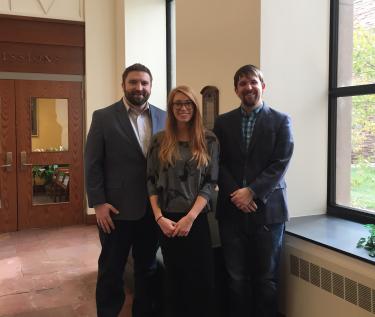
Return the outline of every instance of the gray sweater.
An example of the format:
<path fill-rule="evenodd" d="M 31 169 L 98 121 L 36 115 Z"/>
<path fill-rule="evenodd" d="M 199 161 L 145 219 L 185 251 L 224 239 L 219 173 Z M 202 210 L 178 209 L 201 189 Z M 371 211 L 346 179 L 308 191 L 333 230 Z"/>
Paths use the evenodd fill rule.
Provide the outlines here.
<path fill-rule="evenodd" d="M 210 158 L 208 166 L 198 168 L 196 161 L 192 160 L 192 154 L 188 142 L 179 142 L 178 147 L 181 158 L 173 165 L 162 166 L 159 159 L 160 142 L 165 132 L 160 132 L 152 138 L 148 154 L 147 163 L 147 183 L 149 195 L 158 195 L 159 206 L 163 212 L 184 213 L 189 212 L 195 201 L 198 195 L 203 197 L 208 201 L 210 200 L 212 193 L 216 186 L 218 177 L 218 168 L 219 144 L 215 135 L 209 131 L 205 131 L 205 137 L 208 153 Z"/>

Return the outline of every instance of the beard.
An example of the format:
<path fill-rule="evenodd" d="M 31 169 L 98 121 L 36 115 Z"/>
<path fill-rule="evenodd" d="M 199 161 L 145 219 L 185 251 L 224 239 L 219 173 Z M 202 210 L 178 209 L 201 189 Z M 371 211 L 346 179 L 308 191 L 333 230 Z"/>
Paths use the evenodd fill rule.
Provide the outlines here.
<path fill-rule="evenodd" d="M 125 96 L 126 98 L 132 105 L 137 106 L 141 106 L 145 104 L 151 95 L 146 92 L 147 91 L 143 91 L 140 93 L 125 91 Z"/>
<path fill-rule="evenodd" d="M 260 104 L 261 100 L 260 101 L 260 97 L 258 93 L 251 93 L 251 95 L 249 96 L 246 95 L 249 93 L 244 93 L 242 96 L 241 100 L 243 105 L 248 108 L 251 108 L 255 107 Z"/>

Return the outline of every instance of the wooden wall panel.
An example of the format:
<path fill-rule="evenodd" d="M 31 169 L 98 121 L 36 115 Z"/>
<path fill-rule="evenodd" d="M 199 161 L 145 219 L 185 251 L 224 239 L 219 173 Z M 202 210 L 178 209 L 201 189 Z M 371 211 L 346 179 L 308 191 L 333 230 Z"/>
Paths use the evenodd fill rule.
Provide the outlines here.
<path fill-rule="evenodd" d="M 83 62 L 84 58 L 84 49 L 80 47 L 64 46 L 40 45 L 17 43 L 8 43 L 0 42 L 0 71 L 9 72 L 51 73 L 56 74 L 69 74 L 80 75 L 84 74 L 84 66 Z"/>
<path fill-rule="evenodd" d="M 59 45 L 84 47 L 85 43 L 85 38 L 84 23 L 56 20 L 40 19 L 14 16 L 0 15 L 0 40 L 4 42 L 12 42 L 36 44 Z"/>
<path fill-rule="evenodd" d="M 20 72 L 43 73 L 84 75 L 84 61 L 85 29 L 83 23 L 30 18 L 12 17 L 0 15 L 0 71 L 9 72 Z"/>

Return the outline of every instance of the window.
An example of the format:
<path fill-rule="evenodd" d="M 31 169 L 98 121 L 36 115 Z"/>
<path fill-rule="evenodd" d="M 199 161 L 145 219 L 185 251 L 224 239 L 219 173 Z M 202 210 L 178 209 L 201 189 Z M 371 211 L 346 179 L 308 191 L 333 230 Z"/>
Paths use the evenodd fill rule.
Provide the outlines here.
<path fill-rule="evenodd" d="M 166 53 L 167 61 L 166 59 L 167 71 L 167 96 L 169 93 L 176 84 L 175 72 L 176 68 L 175 63 L 175 57 L 176 55 L 175 48 L 175 4 L 174 0 L 166 0 L 166 41 L 167 49 Z"/>
<path fill-rule="evenodd" d="M 329 101 L 329 160 L 328 213 L 338 216 L 364 222 L 375 221 L 375 0 L 331 0 L 330 74 Z"/>

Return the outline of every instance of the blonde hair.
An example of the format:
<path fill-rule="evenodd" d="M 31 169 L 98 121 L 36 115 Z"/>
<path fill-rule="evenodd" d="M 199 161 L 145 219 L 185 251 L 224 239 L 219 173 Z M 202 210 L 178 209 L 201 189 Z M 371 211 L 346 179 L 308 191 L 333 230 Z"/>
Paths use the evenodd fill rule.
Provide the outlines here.
<path fill-rule="evenodd" d="M 167 164 L 174 165 L 176 160 L 180 158 L 180 154 L 178 150 L 177 127 L 177 121 L 173 112 L 173 101 L 175 96 L 178 92 L 187 96 L 194 104 L 193 111 L 193 115 L 189 123 L 190 140 L 189 144 L 192 154 L 192 159 L 197 162 L 198 167 L 207 166 L 209 161 L 209 157 L 206 146 L 204 129 L 201 116 L 199 109 L 199 103 L 195 93 L 190 87 L 182 85 L 173 89 L 170 93 L 168 98 L 167 109 L 166 129 L 161 141 L 160 145 L 159 158 L 162 164 L 167 165 Z"/>

